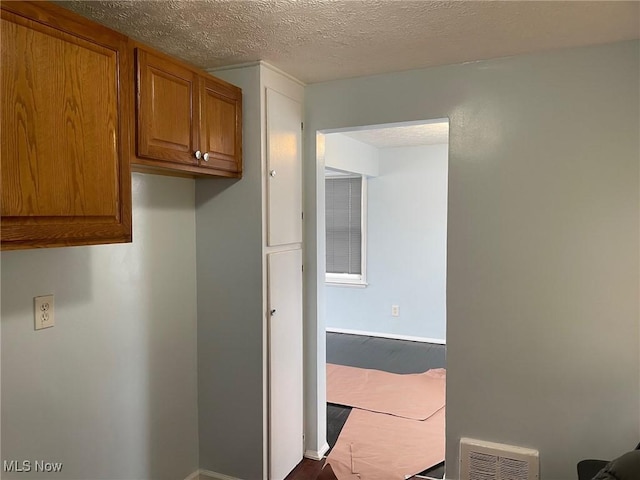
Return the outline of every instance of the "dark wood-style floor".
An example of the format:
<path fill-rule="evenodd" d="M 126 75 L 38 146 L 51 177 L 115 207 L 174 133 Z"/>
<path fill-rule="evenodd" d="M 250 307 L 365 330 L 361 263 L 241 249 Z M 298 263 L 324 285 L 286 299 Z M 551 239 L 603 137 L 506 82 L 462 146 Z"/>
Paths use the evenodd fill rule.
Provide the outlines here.
<path fill-rule="evenodd" d="M 374 369 L 403 374 L 410 373 L 420 373 L 432 368 L 444 368 L 446 364 L 446 346 L 415 342 L 345 334 L 327 333 L 327 350 L 326 357 L 328 363 Z M 340 405 L 327 404 L 327 440 L 330 447 L 334 446 L 338 436 L 344 425 L 351 409 Z M 324 465 L 324 460 L 320 461 L 304 459 L 298 466 L 285 480 L 315 480 Z M 438 479 L 444 477 L 444 465 L 442 464 L 421 473 Z"/>
<path fill-rule="evenodd" d="M 305 458 L 284 480 L 316 480 L 324 464 L 324 460 L 319 461 L 315 461 L 310 459 Z"/>

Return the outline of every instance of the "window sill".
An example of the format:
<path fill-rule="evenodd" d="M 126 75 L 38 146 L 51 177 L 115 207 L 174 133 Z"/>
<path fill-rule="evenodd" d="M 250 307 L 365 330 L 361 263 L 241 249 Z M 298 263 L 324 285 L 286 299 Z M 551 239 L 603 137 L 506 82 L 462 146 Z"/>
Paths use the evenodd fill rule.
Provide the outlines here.
<path fill-rule="evenodd" d="M 326 282 L 325 280 L 325 285 L 333 287 L 337 287 L 360 288 L 366 288 L 368 285 L 368 283 L 360 281 L 361 282 L 349 282 L 331 281 L 327 280 Z"/>

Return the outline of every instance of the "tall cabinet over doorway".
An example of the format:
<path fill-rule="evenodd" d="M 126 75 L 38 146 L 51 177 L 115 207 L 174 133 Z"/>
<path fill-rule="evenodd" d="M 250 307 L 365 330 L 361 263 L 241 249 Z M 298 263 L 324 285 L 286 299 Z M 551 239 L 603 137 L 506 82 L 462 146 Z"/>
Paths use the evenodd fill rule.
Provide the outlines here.
<path fill-rule="evenodd" d="M 302 459 L 304 451 L 303 424 L 303 386 L 302 260 L 303 256 L 302 149 L 303 84 L 265 63 L 214 71 L 216 76 L 243 88 L 243 147 L 244 169 L 242 182 L 227 180 L 213 182 L 198 180 L 196 186 L 197 257 L 198 267 L 198 329 L 200 464 L 203 469 L 235 478 L 261 478 L 265 480 L 282 480 Z"/>

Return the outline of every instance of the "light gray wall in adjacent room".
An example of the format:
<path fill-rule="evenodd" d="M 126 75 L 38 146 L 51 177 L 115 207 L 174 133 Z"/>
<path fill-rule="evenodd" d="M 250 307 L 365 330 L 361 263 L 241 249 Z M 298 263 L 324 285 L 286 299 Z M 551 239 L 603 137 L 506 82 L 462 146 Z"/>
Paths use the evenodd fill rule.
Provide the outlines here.
<path fill-rule="evenodd" d="M 446 329 L 446 252 L 447 230 L 447 179 L 448 145 L 438 145 L 386 148 L 378 149 L 379 176 L 368 179 L 367 198 L 367 221 L 366 250 L 368 287 L 360 288 L 327 285 L 326 293 L 326 326 L 335 328 L 423 338 L 444 341 Z M 391 317 L 391 305 L 400 306 L 400 317 Z M 327 149 L 325 159 L 329 160 L 330 155 Z M 334 135 L 326 135 L 327 139 Z"/>
<path fill-rule="evenodd" d="M 369 176 L 377 176 L 379 170 L 378 149 L 372 146 L 349 137 L 341 133 L 332 133 L 325 135 L 325 166 L 345 172 L 351 172 Z"/>
<path fill-rule="evenodd" d="M 193 180 L 138 174 L 133 175 L 133 244 L 121 244 L 2 252 L 2 459 L 58 461 L 65 463 L 61 474 L 41 473 L 3 474 L 4 478 L 147 480 L 180 480 L 198 469 L 197 418 L 195 224 Z M 55 294 L 55 327 L 34 332 L 33 296 Z"/>
<path fill-rule="evenodd" d="M 317 205 L 324 205 L 324 165 L 316 165 L 316 130 L 449 117 L 450 121 L 447 295 L 447 478 L 457 479 L 459 438 L 467 436 L 540 449 L 541 479 L 564 480 L 575 477 L 575 464 L 584 457 L 612 458 L 631 448 L 640 437 L 639 292 L 640 142 L 639 99 L 640 42 L 634 41 L 310 85 L 306 90 L 306 222 L 307 254 L 305 271 L 308 292 L 317 292 L 318 303 L 309 302 L 306 310 L 310 336 L 322 325 L 324 218 L 314 215 Z M 307 365 L 307 375 L 316 379 L 322 397 L 324 369 L 321 362 Z M 308 417 L 319 414 L 320 404 L 313 404 Z M 318 424 L 308 424 L 308 434 L 317 434 Z"/>
<path fill-rule="evenodd" d="M 204 469 L 241 479 L 258 480 L 263 478 L 264 391 L 263 378 L 264 334 L 262 232 L 262 208 L 260 66 L 214 72 L 217 76 L 243 88 L 243 153 L 244 171 L 242 180 L 214 178 L 196 180 L 196 218 L 198 317 L 198 359 L 200 466 Z"/>

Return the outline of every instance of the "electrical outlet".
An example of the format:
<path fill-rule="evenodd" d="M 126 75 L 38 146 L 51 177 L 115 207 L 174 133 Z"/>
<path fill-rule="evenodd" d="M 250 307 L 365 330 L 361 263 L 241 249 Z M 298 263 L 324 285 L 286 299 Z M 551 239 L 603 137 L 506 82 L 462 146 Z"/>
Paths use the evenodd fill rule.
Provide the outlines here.
<path fill-rule="evenodd" d="M 34 297 L 34 325 L 36 330 L 52 327 L 55 325 L 54 306 L 54 295 L 47 295 L 45 296 Z"/>
<path fill-rule="evenodd" d="M 399 317 L 399 305 L 392 305 L 391 308 L 391 315 L 394 317 Z"/>

